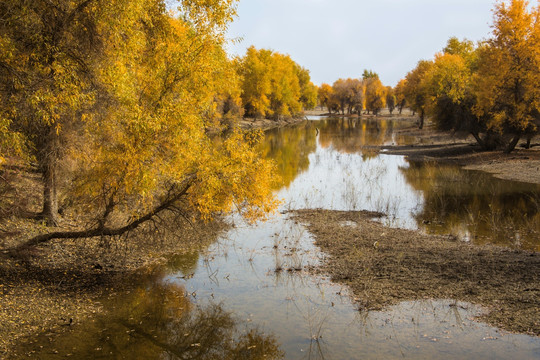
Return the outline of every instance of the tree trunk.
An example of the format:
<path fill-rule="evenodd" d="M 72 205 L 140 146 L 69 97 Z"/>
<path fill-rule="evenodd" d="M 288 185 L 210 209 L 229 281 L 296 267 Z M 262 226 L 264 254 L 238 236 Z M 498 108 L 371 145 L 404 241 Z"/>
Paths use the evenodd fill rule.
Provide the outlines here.
<path fill-rule="evenodd" d="M 424 125 L 424 111 L 422 110 L 420 114 L 419 129 L 423 129 Z"/>
<path fill-rule="evenodd" d="M 43 190 L 43 209 L 41 214 L 42 218 L 46 221 L 49 226 L 58 226 L 58 208 L 57 185 L 57 175 L 56 164 L 50 164 L 43 174 L 44 187 Z"/>
<path fill-rule="evenodd" d="M 486 145 L 484 141 L 482 140 L 480 136 L 477 132 L 472 132 L 471 130 L 471 133 L 476 140 L 479 145 L 484 149 L 486 149 Z"/>
<path fill-rule="evenodd" d="M 504 152 L 507 154 L 511 153 L 515 148 L 520 139 L 521 136 L 520 135 L 516 135 L 508 145 Z"/>
<path fill-rule="evenodd" d="M 103 236 L 118 236 L 130 231 L 134 230 L 142 224 L 149 221 L 157 215 L 164 211 L 173 209 L 176 202 L 185 197 L 196 178 L 196 175 L 188 175 L 183 184 L 179 186 L 174 194 L 169 194 L 168 198 L 164 199 L 162 203 L 146 214 L 138 218 L 133 220 L 124 226 L 117 228 L 108 228 L 102 225 L 95 228 L 79 231 L 62 231 L 43 234 L 36 236 L 21 244 L 9 250 L 10 253 L 15 254 L 19 251 L 55 239 L 82 239 Z"/>
<path fill-rule="evenodd" d="M 525 149 L 530 149 L 531 145 L 532 135 L 528 135 L 527 138 L 525 146 Z"/>
<path fill-rule="evenodd" d="M 49 133 L 45 141 L 42 157 L 42 163 L 43 191 L 43 208 L 41 214 L 42 219 L 46 221 L 48 226 L 57 226 L 59 221 L 58 208 L 58 197 L 57 193 L 58 187 L 58 172 L 59 146 L 59 137 L 54 126 L 50 126 Z"/>

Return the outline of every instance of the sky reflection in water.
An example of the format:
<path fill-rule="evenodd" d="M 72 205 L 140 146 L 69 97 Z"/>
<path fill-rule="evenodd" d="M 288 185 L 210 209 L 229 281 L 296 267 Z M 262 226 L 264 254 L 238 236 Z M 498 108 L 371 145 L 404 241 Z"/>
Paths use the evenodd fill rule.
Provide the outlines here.
<path fill-rule="evenodd" d="M 173 257 L 157 276 L 142 284 L 138 290 L 114 298 L 104 304 L 110 313 L 77 328 L 51 344 L 46 334 L 31 345 L 35 349 L 43 345 L 38 358 L 53 359 L 66 357 L 111 359 L 124 358 L 239 358 L 246 359 L 265 358 L 308 359 L 432 359 L 536 359 L 540 358 L 540 339 L 523 335 L 507 334 L 472 319 L 483 310 L 476 306 L 451 300 L 430 300 L 402 303 L 384 311 L 358 312 L 345 288 L 331 283 L 324 277 L 310 275 L 305 269 L 324 260 L 324 255 L 313 244 L 313 239 L 303 226 L 288 219 L 287 210 L 309 208 L 382 211 L 389 216 L 384 220 L 390 225 L 443 233 L 457 229 L 464 238 L 471 241 L 502 238 L 508 245 L 517 246 L 516 242 L 491 229 L 489 225 L 507 221 L 510 235 L 521 231 L 519 246 L 538 247 L 538 236 L 533 225 L 538 218 L 538 209 L 533 206 L 540 193 L 540 187 L 496 180 L 487 175 L 462 171 L 458 168 L 410 163 L 400 156 L 377 155 L 370 146 L 401 142 L 392 131 L 397 125 L 389 121 L 330 120 L 325 119 L 269 132 L 262 149 L 266 155 L 275 159 L 282 178 L 282 188 L 276 194 L 284 200 L 281 211 L 267 222 L 249 225 L 235 217 L 230 218 L 235 227 L 206 251 Z M 527 214 L 525 223 L 518 215 L 524 208 Z M 522 225 L 527 223 L 533 228 L 526 230 Z"/>

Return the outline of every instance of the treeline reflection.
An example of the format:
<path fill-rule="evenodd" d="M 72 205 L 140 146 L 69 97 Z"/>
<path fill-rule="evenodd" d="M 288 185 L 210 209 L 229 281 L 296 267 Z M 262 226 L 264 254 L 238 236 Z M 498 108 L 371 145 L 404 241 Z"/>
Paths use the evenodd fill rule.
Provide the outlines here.
<path fill-rule="evenodd" d="M 424 205 L 422 211 L 414 215 L 419 228 L 425 228 L 429 233 L 446 234 L 454 234 L 478 244 L 491 243 L 540 251 L 539 231 L 540 227 L 540 186 L 497 179 L 490 175 L 478 172 L 464 171 L 457 166 L 441 165 L 434 163 L 410 162 L 410 166 L 400 169 L 409 184 L 424 195 Z"/>
<path fill-rule="evenodd" d="M 201 306 L 193 304 L 184 288 L 177 284 L 156 282 L 148 287 L 141 287 L 122 295 L 114 296 L 106 306 L 110 313 L 103 317 L 99 317 L 78 328 L 74 328 L 71 333 L 49 342 L 45 334 L 28 347 L 42 359 L 51 359 L 64 358 L 68 356 L 79 359 L 263 359 L 280 359 L 284 356 L 275 337 L 264 333 L 239 322 L 219 304 L 212 304 Z"/>

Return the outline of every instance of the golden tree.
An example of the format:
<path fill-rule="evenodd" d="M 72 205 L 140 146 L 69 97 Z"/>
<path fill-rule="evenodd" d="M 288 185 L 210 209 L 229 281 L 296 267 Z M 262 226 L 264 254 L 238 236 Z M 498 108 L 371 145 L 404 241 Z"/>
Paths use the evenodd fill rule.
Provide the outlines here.
<path fill-rule="evenodd" d="M 323 83 L 318 90 L 318 97 L 320 106 L 325 106 L 330 114 L 333 112 L 339 113 L 340 108 L 340 104 L 339 100 L 334 91 L 334 89 L 330 84 Z"/>
<path fill-rule="evenodd" d="M 487 118 L 487 128 L 502 135 L 509 135 L 513 138 L 506 143 L 506 152 L 512 151 L 522 136 L 536 132 L 540 119 L 540 5 L 529 11 L 528 2 L 523 0 L 513 0 L 508 3 L 502 2 L 497 3 L 494 10 L 493 36 L 481 50 L 480 55 L 479 69 L 475 77 L 475 92 L 477 99 L 475 111 L 478 116 Z"/>
<path fill-rule="evenodd" d="M 242 80 L 242 98 L 247 116 L 278 119 L 282 117 L 293 117 L 300 114 L 307 108 L 313 108 L 316 104 L 317 89 L 310 79 L 309 72 L 293 61 L 290 56 L 264 49 L 257 50 L 254 46 L 250 46 L 244 57 L 236 60 L 237 70 Z"/>
<path fill-rule="evenodd" d="M 215 105 L 215 96 L 226 87 L 229 63 L 223 51 L 225 27 L 235 14 L 235 1 L 183 0 L 172 14 L 161 0 L 101 0 L 41 2 L 18 1 L 0 3 L 14 25 L 2 28 L 1 45 L 5 51 L 1 63 L 10 76 L 3 79 L 3 88 L 12 91 L 2 114 L 10 114 L 11 130 L 25 129 L 26 140 L 37 149 L 41 148 L 39 141 L 46 140 L 47 156 L 42 162 L 46 187 L 50 161 L 69 160 L 71 165 L 67 176 L 72 186 L 64 189 L 68 211 L 79 214 L 88 220 L 88 228 L 80 231 L 47 233 L 31 239 L 25 245 L 33 245 L 55 238 L 80 238 L 123 234 L 169 210 L 184 213 L 194 209 L 204 218 L 209 218 L 216 212 L 237 209 L 249 219 L 259 218 L 276 206 L 271 194 L 274 165 L 261 159 L 255 148 L 261 134 L 246 135 L 234 133 L 222 141 L 214 141 L 206 134 L 207 116 Z M 51 35 L 41 30 L 53 28 Z"/>
<path fill-rule="evenodd" d="M 390 113 L 391 114 L 392 114 L 396 106 L 396 96 L 394 92 L 394 90 L 391 86 L 387 86 L 386 89 L 386 105 Z"/>
<path fill-rule="evenodd" d="M 373 112 L 374 115 L 377 115 L 380 110 L 386 106 L 386 87 L 383 85 L 378 76 L 372 76 L 365 79 L 366 105 L 365 105 L 367 110 Z"/>
<path fill-rule="evenodd" d="M 347 78 L 347 79 L 337 79 L 332 86 L 333 92 L 332 90 L 335 105 L 341 110 L 342 114 L 351 114 L 355 111 L 359 113 L 363 110 L 365 102 L 365 87 L 362 81 L 358 79 Z"/>
<path fill-rule="evenodd" d="M 396 102 L 399 113 L 401 116 L 404 106 L 405 108 L 406 102 L 405 91 L 406 81 L 405 79 L 401 79 L 395 87 L 394 89 L 394 93 L 396 98 Z"/>
<path fill-rule="evenodd" d="M 426 112 L 426 107 L 428 103 L 428 89 L 426 79 L 426 77 L 432 66 L 432 62 L 430 61 L 420 60 L 415 68 L 407 74 L 404 89 L 405 98 L 410 108 L 414 111 L 418 113 L 420 117 L 419 128 L 423 129 Z"/>
<path fill-rule="evenodd" d="M 471 90 L 473 71 L 476 67 L 474 52 L 474 47 L 462 54 L 458 52 L 436 54 L 430 70 L 425 77 L 427 93 L 426 113 L 430 115 L 436 127 L 441 130 L 448 130 L 468 132 L 473 135 L 479 144 L 486 149 L 490 147 L 492 138 L 491 134 L 487 132 L 483 122 L 473 111 L 476 100 Z M 465 48 L 459 45 L 460 42 L 454 39 L 449 39 L 449 45 L 444 50 L 450 49 L 450 44 L 455 48 Z"/>

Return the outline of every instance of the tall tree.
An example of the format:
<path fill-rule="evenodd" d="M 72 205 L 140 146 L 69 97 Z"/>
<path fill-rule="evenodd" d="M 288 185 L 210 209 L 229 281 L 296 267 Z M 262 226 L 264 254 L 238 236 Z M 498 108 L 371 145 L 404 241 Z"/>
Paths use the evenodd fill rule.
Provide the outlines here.
<path fill-rule="evenodd" d="M 365 101 L 365 88 L 363 83 L 361 80 L 348 78 L 349 79 L 339 79 L 335 81 L 332 87 L 336 103 L 338 103 L 341 110 L 342 114 L 348 113 L 349 114 L 356 112 L 360 113 L 363 110 Z"/>
<path fill-rule="evenodd" d="M 247 51 L 246 55 L 242 58 L 237 60 L 237 70 L 242 79 L 242 97 L 247 116 L 272 118 L 277 119 L 283 116 L 288 117 L 295 116 L 301 113 L 304 108 L 314 107 L 316 103 L 316 87 L 310 82 L 309 72 L 301 67 L 292 60 L 290 56 L 264 49 L 258 50 L 252 46 Z"/>
<path fill-rule="evenodd" d="M 474 114 L 473 109 L 476 102 L 475 98 L 471 90 L 473 69 L 472 63 L 468 62 L 461 56 L 457 54 L 444 53 L 436 55 L 430 70 L 426 76 L 425 80 L 428 98 L 426 109 L 426 113 L 430 115 L 436 127 L 441 130 L 465 131 L 471 133 L 482 147 L 487 148 L 491 148 L 493 139 L 488 132 L 484 138 L 480 133 L 485 133 L 485 127 L 482 120 Z"/>
<path fill-rule="evenodd" d="M 97 0 L 70 1 L 64 0 L 53 1 L 2 0 L 0 4 L 0 44 L 1 98 L 3 113 L 11 124 L 11 131 L 20 133 L 29 141 L 44 181 L 42 216 L 52 225 L 58 222 L 58 193 L 60 161 L 65 155 L 67 138 L 81 126 L 83 113 L 94 105 L 97 92 L 95 65 L 102 55 L 104 34 L 99 30 L 103 23 L 101 17 L 105 3 Z M 134 9 L 128 2 L 119 1 L 109 5 L 113 10 L 123 8 L 118 24 Z"/>
<path fill-rule="evenodd" d="M 394 90 L 391 86 L 387 86 L 386 89 L 386 104 L 390 114 L 392 114 L 396 106 L 396 97 L 394 91 Z"/>
<path fill-rule="evenodd" d="M 406 81 L 405 79 L 401 79 L 398 83 L 394 89 L 394 93 L 396 97 L 396 101 L 398 109 L 400 116 L 402 113 L 402 111 L 405 106 L 406 102 L 406 98 L 405 91 Z"/>
<path fill-rule="evenodd" d="M 324 83 L 319 87 L 318 92 L 319 105 L 327 107 L 328 112 L 331 113 L 333 110 L 333 103 L 334 99 L 333 89 L 331 85 Z"/>
<path fill-rule="evenodd" d="M 379 79 L 379 76 L 373 76 L 365 79 L 366 95 L 366 108 L 368 111 L 372 111 L 374 115 L 377 115 L 380 110 L 386 106 L 386 88 Z"/>
<path fill-rule="evenodd" d="M 301 97 L 300 95 L 300 101 L 304 109 L 309 110 L 313 109 L 317 104 L 318 92 L 318 88 L 311 81 L 309 70 L 302 67 L 295 63 L 295 68 L 297 76 L 299 81 Z"/>
<path fill-rule="evenodd" d="M 493 37 L 487 41 L 487 46 L 481 48 L 479 67 L 475 80 L 475 92 L 477 99 L 475 110 L 477 116 L 486 116 L 488 129 L 503 134 L 511 134 L 512 138 L 505 147 L 507 152 L 512 151 L 522 136 L 536 131 L 540 120 L 540 5 L 529 11 L 527 1 L 521 0 L 513 0 L 508 3 L 499 2 L 495 5 L 494 14 Z"/>
<path fill-rule="evenodd" d="M 88 221 L 88 228 L 78 231 L 45 233 L 30 240 L 24 245 L 33 245 L 55 238 L 84 238 L 94 236 L 114 236 L 133 230 L 148 220 L 158 220 L 164 211 L 183 213 L 194 210 L 203 218 L 211 218 L 215 212 L 237 209 L 249 219 L 259 218 L 276 206 L 271 194 L 273 180 L 273 165 L 260 157 L 256 147 L 261 135 L 232 133 L 220 143 L 206 134 L 207 115 L 215 104 L 215 97 L 227 82 L 227 60 L 223 50 L 225 27 L 235 14 L 234 1 L 212 1 L 182 0 L 176 14 L 171 14 L 161 0 L 124 0 L 112 1 L 87 0 L 85 11 L 69 0 L 60 9 L 80 9 L 90 19 L 80 26 L 83 33 L 91 26 L 95 31 L 95 47 L 78 45 L 77 33 L 66 31 L 62 36 L 73 41 L 75 47 L 59 54 L 60 47 L 51 50 L 53 57 L 37 55 L 28 60 L 24 52 L 39 44 L 25 47 L 26 35 L 22 39 L 2 35 L 2 46 L 8 45 L 15 56 L 9 68 L 15 75 L 10 78 L 16 91 L 20 87 L 33 98 L 14 97 L 19 101 L 8 104 L 14 113 L 24 110 L 25 117 L 12 116 L 13 124 L 31 120 L 40 125 L 70 163 L 69 211 Z M 17 6 L 9 7 L 14 21 L 24 21 L 19 30 L 42 34 L 34 29 L 37 20 L 26 19 L 30 7 L 25 0 L 19 0 Z M 44 20 L 36 28 L 57 26 L 57 18 L 50 19 L 37 11 L 29 13 Z M 18 85 L 17 71 L 29 78 L 28 84 Z M 33 132 L 27 132 L 27 139 L 39 145 Z M 52 2 L 39 2 L 53 7 Z"/>
<path fill-rule="evenodd" d="M 426 77 L 432 66 L 432 62 L 423 60 L 418 62 L 416 68 L 409 72 L 406 77 L 406 81 L 404 91 L 407 102 L 412 110 L 418 113 L 420 118 L 419 124 L 419 128 L 423 129 L 426 111 L 426 107 L 428 104 L 428 90 L 426 81 Z"/>

